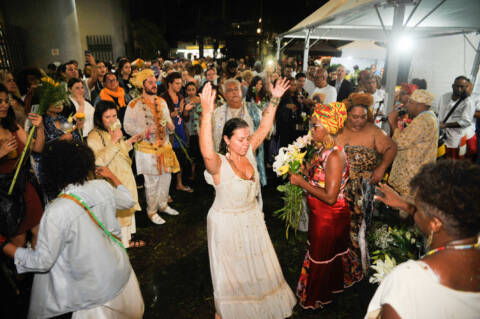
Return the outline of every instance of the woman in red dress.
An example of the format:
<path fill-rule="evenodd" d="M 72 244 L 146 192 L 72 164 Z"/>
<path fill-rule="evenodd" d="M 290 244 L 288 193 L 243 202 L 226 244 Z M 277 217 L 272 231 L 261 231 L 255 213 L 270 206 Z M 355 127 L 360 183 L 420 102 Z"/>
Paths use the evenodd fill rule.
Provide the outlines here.
<path fill-rule="evenodd" d="M 15 122 L 15 115 L 12 108 L 9 104 L 7 92 L 6 88 L 0 83 L 0 174 L 11 174 L 15 171 L 17 161 L 23 151 L 27 138 L 27 132 Z M 27 177 L 24 194 L 26 207 L 25 215 L 14 236 L 9 240 L 18 247 L 24 246 L 26 242 L 26 232 L 31 229 L 32 235 L 32 247 L 35 247 L 39 224 L 43 211 L 42 205 L 39 196 Z M 32 143 L 32 150 L 36 152 L 42 152 L 45 140 L 42 117 L 31 112 L 28 117 L 32 122 L 32 124 L 38 127 L 36 139 Z M 23 166 L 23 170 L 28 169 Z"/>
<path fill-rule="evenodd" d="M 317 151 L 304 170 L 307 180 L 299 175 L 291 175 L 290 182 L 301 187 L 307 191 L 307 201 L 310 212 L 308 240 L 308 248 L 302 268 L 297 290 L 297 294 L 300 299 L 300 305 L 306 309 L 317 309 L 332 301 L 334 293 L 341 292 L 348 283 L 344 285 L 345 274 L 343 261 L 348 255 L 348 244 L 350 221 L 350 211 L 344 195 L 344 190 L 348 177 L 348 166 L 346 156 L 342 148 L 336 145 L 334 136 L 343 125 L 347 115 L 345 105 L 341 103 L 332 103 L 326 105 L 317 104 L 311 117 L 312 131 L 312 140 L 317 143 Z"/>

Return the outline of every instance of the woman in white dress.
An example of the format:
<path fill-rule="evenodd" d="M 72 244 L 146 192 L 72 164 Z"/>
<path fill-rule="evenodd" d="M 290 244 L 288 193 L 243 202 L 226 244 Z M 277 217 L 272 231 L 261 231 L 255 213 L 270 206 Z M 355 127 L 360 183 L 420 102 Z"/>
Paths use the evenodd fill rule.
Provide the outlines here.
<path fill-rule="evenodd" d="M 89 133 L 94 127 L 94 113 L 95 109 L 87 100 L 86 102 L 84 95 L 85 91 L 83 83 L 79 78 L 73 78 L 69 80 L 67 85 L 70 96 L 69 98 L 71 102 L 75 108 L 75 113 L 83 113 L 85 116 L 85 120 L 82 132 L 82 137 L 87 137 Z"/>
<path fill-rule="evenodd" d="M 206 85 L 201 95 L 202 111 L 200 134 L 200 147 L 206 167 L 205 175 L 207 182 L 214 186 L 216 193 L 215 200 L 208 214 L 207 221 L 208 247 L 216 310 L 216 318 L 229 319 L 270 319 L 290 317 L 297 300 L 285 280 L 267 230 L 261 208 L 258 203 L 260 193 L 259 176 L 253 152 L 259 147 L 272 127 L 275 114 L 280 98 L 288 88 L 288 82 L 283 79 L 271 90 L 273 97 L 264 113 L 258 130 L 251 137 L 247 123 L 237 117 L 225 122 L 220 150 L 227 155 L 215 153 L 212 135 L 212 115 L 214 108 L 215 94 L 210 84 Z"/>

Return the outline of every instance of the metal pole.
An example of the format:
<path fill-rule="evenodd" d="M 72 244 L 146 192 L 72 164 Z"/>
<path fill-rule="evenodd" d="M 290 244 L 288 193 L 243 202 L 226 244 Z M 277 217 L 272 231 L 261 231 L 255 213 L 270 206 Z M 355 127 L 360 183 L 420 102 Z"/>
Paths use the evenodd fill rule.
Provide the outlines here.
<path fill-rule="evenodd" d="M 472 84 L 472 88 L 475 88 L 475 84 L 477 76 L 479 70 L 480 60 L 480 40 L 477 48 L 476 53 L 472 67 L 471 76 L 470 74 Z"/>
<path fill-rule="evenodd" d="M 405 5 L 399 5 L 394 8 L 394 14 L 392 27 L 392 31 L 388 45 L 387 54 L 386 86 L 386 91 L 387 95 L 385 100 L 386 110 L 387 114 L 391 112 L 393 108 L 394 93 L 398 75 L 399 62 L 400 58 L 398 51 L 395 47 L 396 43 L 400 37 L 402 31 L 403 23 L 405 12 Z"/>
<path fill-rule="evenodd" d="M 280 59 L 280 52 L 281 42 L 282 38 L 281 37 L 277 37 L 276 40 L 277 40 L 277 44 L 276 59 L 277 63 Z"/>
<path fill-rule="evenodd" d="M 306 29 L 305 32 L 306 33 L 305 35 L 304 54 L 303 67 L 303 71 L 305 72 L 307 71 L 309 55 L 309 45 L 310 39 L 311 29 Z"/>

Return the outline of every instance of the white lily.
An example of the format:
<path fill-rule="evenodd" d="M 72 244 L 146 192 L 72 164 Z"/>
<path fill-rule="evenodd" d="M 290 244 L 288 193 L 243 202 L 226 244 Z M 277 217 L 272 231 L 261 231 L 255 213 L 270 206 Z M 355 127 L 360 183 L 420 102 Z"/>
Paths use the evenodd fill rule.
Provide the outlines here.
<path fill-rule="evenodd" d="M 381 283 L 386 276 L 397 266 L 396 262 L 394 258 L 389 256 L 390 255 L 385 255 L 385 261 L 381 260 L 374 261 L 376 262 L 370 267 L 376 271 L 376 272 L 373 276 L 369 278 L 369 282 L 373 284 L 374 283 Z"/>

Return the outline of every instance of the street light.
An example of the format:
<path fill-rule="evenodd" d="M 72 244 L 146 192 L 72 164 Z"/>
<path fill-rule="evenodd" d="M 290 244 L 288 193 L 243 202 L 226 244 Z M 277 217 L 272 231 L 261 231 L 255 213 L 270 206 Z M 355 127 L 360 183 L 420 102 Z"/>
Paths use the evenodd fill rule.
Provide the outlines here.
<path fill-rule="evenodd" d="M 261 34 L 261 30 L 262 32 L 261 28 L 257 28 L 257 34 Z"/>

